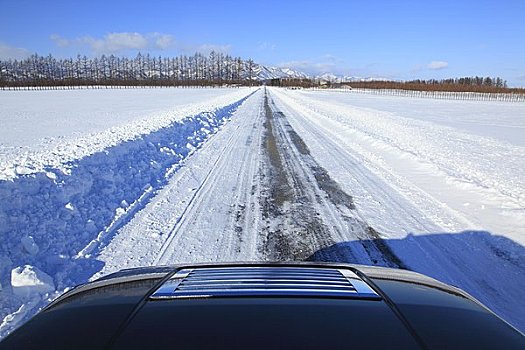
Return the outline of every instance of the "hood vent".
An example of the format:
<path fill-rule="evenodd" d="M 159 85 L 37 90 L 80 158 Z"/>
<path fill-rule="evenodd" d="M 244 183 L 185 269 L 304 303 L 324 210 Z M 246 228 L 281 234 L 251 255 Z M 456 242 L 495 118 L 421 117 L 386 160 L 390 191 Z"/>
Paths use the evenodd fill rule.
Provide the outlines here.
<path fill-rule="evenodd" d="M 259 267 L 244 266 L 242 267 L 219 267 L 184 269 L 180 270 L 153 293 L 150 298 L 154 300 L 159 299 L 227 297 L 266 297 L 270 296 L 293 297 L 325 297 L 348 298 L 381 299 L 366 283 L 350 270 L 344 269 L 329 268 L 269 266 Z"/>

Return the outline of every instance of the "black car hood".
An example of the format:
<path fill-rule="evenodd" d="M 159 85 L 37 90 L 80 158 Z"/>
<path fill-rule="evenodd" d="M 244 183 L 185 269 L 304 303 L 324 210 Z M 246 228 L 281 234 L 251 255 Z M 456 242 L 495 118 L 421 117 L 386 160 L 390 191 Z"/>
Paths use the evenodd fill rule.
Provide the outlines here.
<path fill-rule="evenodd" d="M 170 347 L 187 349 L 208 348 L 241 349 L 268 348 L 381 348 L 488 348 L 522 349 L 525 344 L 523 335 L 511 327 L 468 295 L 460 290 L 419 274 L 407 271 L 342 264 L 237 263 L 191 265 L 192 268 L 227 266 L 297 266 L 341 268 L 353 270 L 380 295 L 379 299 L 271 297 L 209 298 L 152 300 L 149 296 L 179 270 L 190 266 L 166 266 L 124 270 L 69 291 L 0 343 L 2 349 L 30 349 L 52 348 L 56 349 L 137 348 Z"/>

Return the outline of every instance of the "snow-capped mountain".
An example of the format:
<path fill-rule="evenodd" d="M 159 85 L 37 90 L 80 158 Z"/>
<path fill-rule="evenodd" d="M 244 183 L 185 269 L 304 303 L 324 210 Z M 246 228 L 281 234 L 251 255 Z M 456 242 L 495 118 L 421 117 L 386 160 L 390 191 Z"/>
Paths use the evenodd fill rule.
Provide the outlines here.
<path fill-rule="evenodd" d="M 255 64 L 254 70 L 255 74 L 255 80 L 263 80 L 281 78 L 310 78 L 310 76 L 306 73 L 289 68 L 277 67 L 266 66 L 259 64 Z"/>
<path fill-rule="evenodd" d="M 350 82 L 354 82 L 379 81 L 377 80 L 386 81 L 391 79 L 379 77 L 362 77 L 338 75 L 328 72 L 318 75 L 311 75 L 301 71 L 286 67 L 275 67 L 258 64 L 254 64 L 253 71 L 254 72 L 253 79 L 258 80 L 263 80 L 280 78 L 311 79 L 333 83 Z M 244 70 L 248 72 L 248 69 Z"/>
<path fill-rule="evenodd" d="M 325 73 L 314 77 L 314 79 L 322 81 L 335 83 L 350 82 L 357 82 L 378 81 L 386 81 L 390 80 L 390 79 L 378 77 L 364 77 L 348 76 L 336 75 L 332 73 Z"/>

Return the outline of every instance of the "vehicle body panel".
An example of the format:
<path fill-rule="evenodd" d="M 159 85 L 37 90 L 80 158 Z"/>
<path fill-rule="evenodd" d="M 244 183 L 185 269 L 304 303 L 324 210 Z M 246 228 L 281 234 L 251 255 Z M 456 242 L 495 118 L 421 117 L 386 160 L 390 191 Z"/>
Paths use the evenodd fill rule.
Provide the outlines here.
<path fill-rule="evenodd" d="M 178 347 L 182 349 L 193 348 L 257 349 L 278 348 L 373 348 L 488 349 L 492 348 L 525 349 L 525 336 L 502 320 L 476 300 L 459 289 L 410 271 L 345 264 L 313 263 L 234 263 L 230 264 L 204 264 L 155 267 L 123 270 L 69 291 L 52 303 L 27 323 L 0 342 L 0 349 L 39 349 L 44 348 L 65 349 Z M 307 295 L 287 296 L 244 296 L 152 299 L 151 295 L 184 268 L 213 268 L 226 266 L 249 268 L 258 267 L 308 267 L 346 269 L 354 273 L 381 297 L 373 299 L 361 298 L 338 298 Z"/>

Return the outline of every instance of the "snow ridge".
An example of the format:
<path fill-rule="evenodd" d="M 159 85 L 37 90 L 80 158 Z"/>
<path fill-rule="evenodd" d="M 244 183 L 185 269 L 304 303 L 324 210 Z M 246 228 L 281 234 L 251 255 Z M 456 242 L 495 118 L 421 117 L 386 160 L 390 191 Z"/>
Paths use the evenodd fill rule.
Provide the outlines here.
<path fill-rule="evenodd" d="M 104 264 L 92 258 L 117 229 L 129 220 L 129 216 L 144 204 L 153 192 L 164 185 L 176 169 L 212 135 L 216 133 L 229 119 L 234 112 L 251 94 L 235 102 L 220 108 L 187 117 L 151 133 L 118 144 L 80 159 L 70 161 L 67 165 L 67 173 L 58 168 L 46 167 L 45 171 L 14 178 L 9 181 L 0 181 L 0 234 L 3 238 L 0 244 L 0 283 L 10 297 L 5 300 L 0 299 L 0 319 L 4 319 L 0 332 L 0 338 L 12 329 L 13 322 L 6 322 L 5 317 L 21 305 L 32 301 L 36 295 L 30 293 L 15 295 L 7 292 L 11 289 L 11 270 L 21 266 L 34 266 L 45 275 L 52 276 L 58 292 L 70 286 L 83 283 Z M 42 301 L 52 295 L 46 288 Z M 16 320 L 24 318 L 8 316 Z"/>
<path fill-rule="evenodd" d="M 135 118 L 130 122 L 105 129 L 101 132 L 88 134 L 72 138 L 66 138 L 62 137 L 46 140 L 46 144 L 28 147 L 5 147 L 0 143 L 0 180 L 11 180 L 20 176 L 42 172 L 49 168 L 57 169 L 64 173 L 69 173 L 70 169 L 68 164 L 76 160 L 96 153 L 125 141 L 130 141 L 165 127 L 188 116 L 196 115 L 203 111 L 212 111 L 219 106 L 225 106 L 233 103 L 245 97 L 253 91 L 253 89 L 240 89 L 232 93 L 229 93 L 210 99 L 204 103 L 193 103 L 159 111 L 153 112 L 146 109 L 142 118 Z M 99 98 L 101 97 L 82 94 L 81 96 L 69 96 L 65 97 L 83 107 L 88 106 L 84 99 Z M 117 111 L 129 108 L 138 109 L 140 104 L 123 102 L 122 97 L 110 95 L 116 97 L 118 106 Z M 108 107 L 107 103 L 100 104 L 100 100 L 93 100 L 92 110 L 102 115 L 104 112 L 97 111 L 97 107 L 103 106 Z M 134 98 L 142 102 L 146 95 L 125 94 L 125 98 Z M 55 107 L 51 110 L 57 110 L 62 114 L 72 113 L 70 108 Z M 17 130 L 28 130 L 27 125 L 15 125 L 14 133 L 21 132 Z M 37 111 L 41 115 L 53 117 L 48 111 Z M 184 94 L 179 97 L 192 100 L 191 96 Z M 91 118 L 88 112 L 80 115 L 85 118 Z M 34 95 L 29 96 L 31 102 L 37 101 Z M 26 118 L 23 114 L 9 117 Z M 92 90 L 83 92 L 93 94 Z M 170 103 L 176 104 L 177 99 Z M 42 127 L 38 122 L 36 127 Z M 36 111 L 30 110 L 30 114 Z M 6 100 L 8 104 L 13 103 Z"/>

